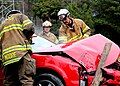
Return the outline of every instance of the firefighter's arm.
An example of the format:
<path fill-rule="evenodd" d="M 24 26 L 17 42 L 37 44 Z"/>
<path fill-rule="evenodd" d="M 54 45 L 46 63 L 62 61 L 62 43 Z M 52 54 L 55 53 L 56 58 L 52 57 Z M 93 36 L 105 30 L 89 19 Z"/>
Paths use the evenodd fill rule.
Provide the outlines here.
<path fill-rule="evenodd" d="M 59 38 L 59 43 L 66 43 L 67 41 L 67 37 L 65 33 L 65 31 L 62 25 L 59 30 L 59 36 L 58 40 Z"/>
<path fill-rule="evenodd" d="M 90 36 L 91 34 L 91 30 L 83 21 L 82 26 L 83 38 L 86 38 Z"/>
<path fill-rule="evenodd" d="M 58 40 L 56 36 L 54 34 L 55 44 L 58 44 Z"/>
<path fill-rule="evenodd" d="M 22 18 L 23 30 L 24 28 L 23 32 L 26 37 L 29 41 L 31 41 L 32 35 L 33 35 L 35 31 L 34 30 L 33 22 L 25 15 L 23 13 Z"/>
<path fill-rule="evenodd" d="M 33 23 L 27 16 L 23 14 L 22 17 L 23 28 L 26 30 L 31 31 L 31 30 L 34 31 L 34 28 Z"/>

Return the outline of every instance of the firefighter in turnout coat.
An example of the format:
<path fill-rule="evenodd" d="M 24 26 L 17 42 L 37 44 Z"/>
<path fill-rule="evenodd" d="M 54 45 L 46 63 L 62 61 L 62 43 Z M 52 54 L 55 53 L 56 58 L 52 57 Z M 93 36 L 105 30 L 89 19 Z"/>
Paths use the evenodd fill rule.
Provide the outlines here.
<path fill-rule="evenodd" d="M 33 86 L 33 76 L 35 73 L 35 60 L 30 56 L 31 52 L 31 49 L 29 41 L 30 36 L 28 37 L 24 34 L 28 34 L 27 33 L 23 33 L 27 31 L 29 35 L 29 32 L 32 33 L 30 32 L 34 33 L 34 30 L 32 21 L 25 15 L 20 12 L 21 11 L 15 10 L 11 10 L 13 11 L 8 12 L 6 16 L 7 17 L 2 23 L 0 26 L 0 41 L 2 48 L 1 46 L 2 56 L 2 61 L 4 68 L 4 72 L 5 76 L 4 81 L 4 86 Z"/>
<path fill-rule="evenodd" d="M 51 22 L 46 20 L 47 21 L 43 22 L 42 27 L 43 27 L 43 31 L 40 33 L 38 35 L 56 44 L 58 43 L 58 40 L 56 36 L 51 32 L 50 32 L 52 25 L 52 23 Z"/>
<path fill-rule="evenodd" d="M 89 37 L 91 33 L 91 29 L 85 24 L 83 20 L 79 19 L 75 19 L 71 17 L 70 16 L 70 12 L 66 9 L 60 9 L 60 11 L 58 13 L 59 20 L 60 20 L 62 24 L 59 30 L 59 43 L 64 43 L 72 41 L 78 40 Z"/>

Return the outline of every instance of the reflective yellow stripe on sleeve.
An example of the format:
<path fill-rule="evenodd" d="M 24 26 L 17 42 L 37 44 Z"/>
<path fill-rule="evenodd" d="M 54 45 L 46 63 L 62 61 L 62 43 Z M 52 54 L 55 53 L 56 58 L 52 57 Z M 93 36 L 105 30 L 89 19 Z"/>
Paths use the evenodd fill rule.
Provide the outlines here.
<path fill-rule="evenodd" d="M 86 25 L 83 29 L 83 33 L 85 34 L 90 28 L 87 26 Z"/>
<path fill-rule="evenodd" d="M 78 34 L 80 35 L 77 35 L 68 40 L 68 42 L 74 41 L 78 39 L 82 38 L 82 35 Z"/>
<path fill-rule="evenodd" d="M 17 27 L 18 27 L 22 29 L 22 25 L 20 24 L 12 24 L 3 28 L 5 29 L 3 30 L 8 29 L 14 27 L 12 28 Z"/>
<path fill-rule="evenodd" d="M 29 24 L 33 22 L 32 21 L 28 19 L 26 20 L 24 20 L 23 23 L 23 27 L 24 27 Z"/>

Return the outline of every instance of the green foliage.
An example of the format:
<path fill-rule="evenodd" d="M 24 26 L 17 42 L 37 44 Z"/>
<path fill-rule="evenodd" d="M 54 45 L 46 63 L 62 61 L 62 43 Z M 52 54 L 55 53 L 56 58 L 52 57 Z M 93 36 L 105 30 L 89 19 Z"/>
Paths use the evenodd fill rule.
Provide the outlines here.
<path fill-rule="evenodd" d="M 83 2 L 75 3 L 77 2 L 69 3 L 68 2 L 67 8 L 70 12 L 73 17 L 75 18 L 79 18 L 83 20 L 83 22 L 84 20 L 87 25 L 88 23 L 88 27 L 89 25 L 92 29 L 94 24 L 93 17 L 93 15 L 91 7 L 91 3 L 87 0 L 86 1 L 84 0 Z"/>
<path fill-rule="evenodd" d="M 85 0 L 81 2 L 81 0 L 73 0 L 72 2 L 65 0 L 30 0 L 30 2 L 34 4 L 32 9 L 35 16 L 38 16 L 39 18 L 43 18 L 44 15 L 48 15 L 52 21 L 54 28 L 55 29 L 51 29 L 56 32 L 60 26 L 60 22 L 56 20 L 58 20 L 57 14 L 58 12 L 61 8 L 67 8 L 70 12 L 72 17 L 76 18 L 80 18 L 81 19 L 89 26 L 91 27 L 89 28 L 93 28 L 94 23 L 93 21 L 91 5 L 92 4 L 89 0 Z"/>
<path fill-rule="evenodd" d="M 35 0 L 30 2 L 34 3 L 34 5 L 32 9 L 35 16 L 39 16 L 37 17 L 42 18 L 45 14 L 49 15 L 51 19 L 56 19 L 57 15 L 56 17 L 58 10 L 59 9 L 61 8 L 60 3 L 60 1 L 58 0 Z M 35 3 L 33 2 L 36 1 Z"/>
<path fill-rule="evenodd" d="M 29 0 L 33 5 L 32 10 L 34 14 L 34 16 L 38 16 L 39 18 L 43 18 L 43 17 L 46 13 L 50 18 L 51 19 L 53 24 L 53 28 L 52 31 L 56 33 L 57 33 L 58 29 L 60 26 L 60 22 L 56 20 L 58 20 L 57 14 L 59 10 L 59 9 L 63 8 L 67 8 L 70 12 L 71 13 L 70 15 L 75 18 L 79 18 L 83 20 L 90 28 L 94 29 L 94 28 L 97 24 L 98 26 L 102 25 L 103 30 L 99 30 L 102 34 L 107 35 L 108 38 L 113 37 L 110 35 L 114 35 L 110 32 L 109 34 L 109 30 L 106 30 L 106 28 L 111 29 L 111 28 L 114 29 L 115 32 L 120 33 L 120 22 L 119 24 L 120 16 L 120 0 Z M 111 27 L 106 27 L 106 25 L 109 26 Z"/>
<path fill-rule="evenodd" d="M 30 1 L 33 5 L 32 12 L 33 10 L 34 17 L 37 16 L 44 21 L 45 19 L 45 17 L 49 17 L 50 18 L 53 25 L 52 29 L 51 30 L 54 34 L 58 35 L 58 29 L 60 26 L 60 22 L 56 20 L 58 20 L 57 14 L 59 10 L 60 9 L 61 9 L 63 5 L 61 5 L 61 2 L 64 0 L 30 0 Z"/>
<path fill-rule="evenodd" d="M 95 15 L 94 19 L 95 21 L 95 25 L 93 26 L 97 26 L 96 25 L 100 27 L 99 29 L 100 29 L 98 32 L 109 38 L 113 41 L 119 45 L 120 45 L 120 41 L 117 40 L 120 39 L 119 34 L 120 36 L 120 22 L 119 24 L 120 16 L 120 0 L 93 0 L 94 3 L 93 8 L 96 15 Z M 95 29 L 98 30 L 98 28 Z M 105 27 L 108 26 L 110 27 Z"/>
<path fill-rule="evenodd" d="M 120 16 L 120 1 L 118 0 L 100 0 L 96 2 L 94 9 L 95 10 L 99 13 L 98 14 L 95 18 L 96 19 L 96 23 L 103 24 L 107 24 L 111 26 L 116 30 L 120 32 L 120 26 L 119 22 Z M 101 21 L 98 21 L 99 20 Z"/>

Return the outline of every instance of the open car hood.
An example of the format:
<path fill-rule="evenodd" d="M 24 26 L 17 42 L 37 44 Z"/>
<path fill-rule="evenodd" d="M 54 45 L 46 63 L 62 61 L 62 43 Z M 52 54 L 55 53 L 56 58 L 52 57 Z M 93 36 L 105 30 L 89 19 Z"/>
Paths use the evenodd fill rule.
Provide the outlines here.
<path fill-rule="evenodd" d="M 109 39 L 105 37 L 100 34 L 95 34 L 97 35 L 94 35 L 88 38 L 81 40 L 78 41 L 73 43 L 59 44 L 52 47 L 46 48 L 47 49 L 42 49 L 38 52 L 59 52 L 61 51 L 65 53 L 76 60 L 77 61 L 84 66 L 87 70 L 87 71 L 91 71 L 96 70 L 99 60 L 103 51 L 104 47 L 106 43 L 112 43 L 111 49 L 107 58 L 105 62 L 104 67 L 109 65 L 113 63 L 117 60 L 120 50 L 118 46 L 110 40 Z"/>

